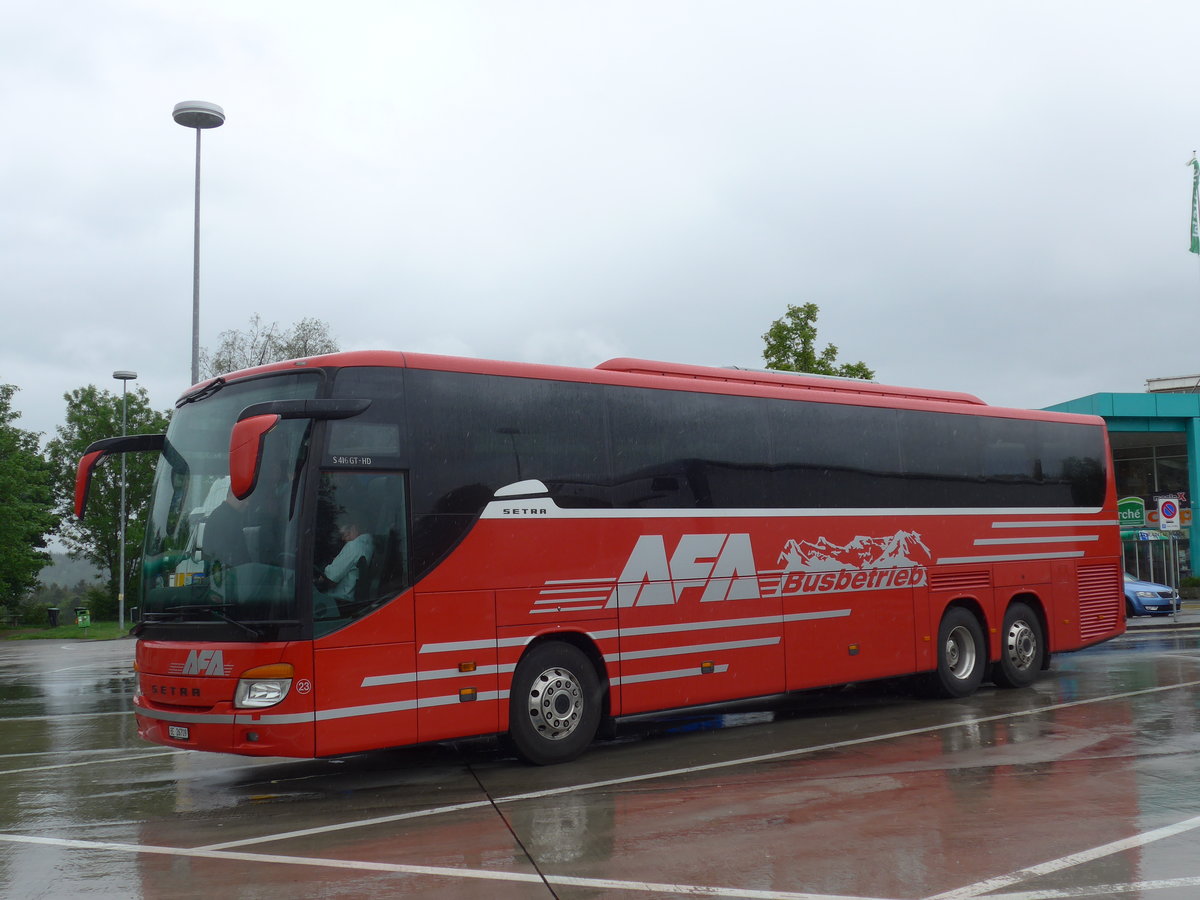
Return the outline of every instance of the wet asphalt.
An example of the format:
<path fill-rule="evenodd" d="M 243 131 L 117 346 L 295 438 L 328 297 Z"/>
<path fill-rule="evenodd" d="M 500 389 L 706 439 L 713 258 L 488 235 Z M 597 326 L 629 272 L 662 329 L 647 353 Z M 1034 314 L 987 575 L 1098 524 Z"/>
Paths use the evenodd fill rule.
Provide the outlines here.
<path fill-rule="evenodd" d="M 140 742 L 131 717 L 133 642 L 9 642 L 0 644 L 0 891 L 4 898 L 192 898 L 558 897 L 939 898 L 1143 897 L 1164 900 L 1200 897 L 1200 728 L 1200 609 L 1174 617 L 1131 621 L 1126 637 L 1060 658 L 1033 688 L 1018 692 L 986 688 L 959 702 L 920 699 L 905 680 L 795 696 L 782 702 L 629 722 L 574 763 L 543 769 L 520 764 L 492 739 L 393 750 L 325 760 L 254 759 L 172 750 Z"/>

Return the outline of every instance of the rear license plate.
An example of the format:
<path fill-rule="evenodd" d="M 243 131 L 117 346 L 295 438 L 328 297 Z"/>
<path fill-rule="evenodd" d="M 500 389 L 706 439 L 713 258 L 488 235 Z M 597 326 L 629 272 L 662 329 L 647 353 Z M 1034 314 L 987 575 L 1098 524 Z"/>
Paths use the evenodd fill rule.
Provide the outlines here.
<path fill-rule="evenodd" d="M 168 734 L 170 738 L 178 740 L 188 740 L 190 736 L 190 732 L 188 727 L 175 725 L 168 725 Z"/>

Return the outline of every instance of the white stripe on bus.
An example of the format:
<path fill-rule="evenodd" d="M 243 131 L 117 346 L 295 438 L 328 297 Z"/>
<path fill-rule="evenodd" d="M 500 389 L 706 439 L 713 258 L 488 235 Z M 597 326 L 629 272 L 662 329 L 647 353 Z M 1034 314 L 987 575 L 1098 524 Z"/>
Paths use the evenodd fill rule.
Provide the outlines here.
<path fill-rule="evenodd" d="M 974 540 L 974 545 L 978 546 L 993 545 L 1010 545 L 1033 544 L 1094 542 L 1099 540 L 1099 535 L 1075 535 L 1028 537 L 998 538 L 983 538 Z"/>
<path fill-rule="evenodd" d="M 990 527 L 997 528 L 1023 528 L 1027 527 L 1036 528 L 1063 527 L 1093 527 L 1116 526 L 1121 523 L 1117 520 L 1096 520 L 1044 521 L 1043 520 L 1020 522 L 993 522 Z"/>
<path fill-rule="evenodd" d="M 701 673 L 695 668 L 680 670 L 655 672 L 636 675 L 616 677 L 610 680 L 613 685 L 629 685 L 633 684 L 693 677 L 699 678 L 713 673 L 720 674 L 727 672 L 729 668 L 728 664 L 716 665 L 711 673 Z"/>
<path fill-rule="evenodd" d="M 773 637 L 697 645 L 667 647 L 636 651 L 624 651 L 605 656 L 606 661 L 617 661 L 639 659 L 646 659 L 695 653 L 706 653 L 737 649 L 775 645 L 780 643 L 781 637 L 777 635 Z"/>
<path fill-rule="evenodd" d="M 710 508 L 664 509 L 595 509 L 558 507 L 551 501 L 540 499 L 538 519 L 556 518 L 585 520 L 594 519 L 678 519 L 683 520 L 733 518 L 841 518 L 886 517 L 919 518 L 923 517 L 1016 515 L 1023 516 L 1093 516 L 1104 512 L 1103 507 L 1087 508 L 1070 507 L 966 508 L 961 507 L 947 508 L 773 508 L 767 509 L 745 508 L 717 509 Z M 514 519 L 513 515 L 506 511 L 514 506 L 529 507 L 529 501 L 492 501 L 480 515 L 481 519 Z M 1075 525 L 1105 525 L 1118 523 L 1081 520 L 1062 524 Z"/>
<path fill-rule="evenodd" d="M 1085 554 L 1083 550 L 1054 553 L 1028 554 L 992 555 L 969 557 L 939 558 L 936 563 L 941 564 L 970 563 L 986 563 L 1016 561 L 1026 561 L 1048 559 L 1066 559 L 1083 557 Z"/>

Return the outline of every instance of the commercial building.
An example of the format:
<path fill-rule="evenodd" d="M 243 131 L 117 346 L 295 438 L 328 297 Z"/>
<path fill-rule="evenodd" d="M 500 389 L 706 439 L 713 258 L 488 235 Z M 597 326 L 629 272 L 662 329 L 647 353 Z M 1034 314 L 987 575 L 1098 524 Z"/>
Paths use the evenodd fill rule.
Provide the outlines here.
<path fill-rule="evenodd" d="M 1047 407 L 1051 410 L 1099 415 L 1107 422 L 1112 448 L 1117 490 L 1121 503 L 1121 520 L 1127 570 L 1144 578 L 1176 584 L 1175 577 L 1193 575 L 1192 562 L 1200 548 L 1193 546 L 1191 498 L 1200 496 L 1200 375 L 1149 379 L 1146 393 L 1098 393 Z M 1174 497 L 1181 508 L 1179 531 L 1161 529 L 1158 519 L 1158 499 Z"/>

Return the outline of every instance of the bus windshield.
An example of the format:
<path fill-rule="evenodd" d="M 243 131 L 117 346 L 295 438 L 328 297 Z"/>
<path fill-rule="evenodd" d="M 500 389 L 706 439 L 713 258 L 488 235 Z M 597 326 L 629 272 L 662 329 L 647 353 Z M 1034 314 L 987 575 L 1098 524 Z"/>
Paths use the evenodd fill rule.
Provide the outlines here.
<path fill-rule="evenodd" d="M 308 450 L 312 422 L 304 419 L 281 421 L 265 440 L 257 489 L 240 501 L 229 491 L 229 444 L 232 427 L 243 409 L 260 401 L 313 398 L 322 379 L 316 371 L 265 377 L 215 386 L 182 403 L 173 416 L 156 473 L 143 559 L 142 618 L 143 625 L 201 623 L 229 632 L 230 639 L 262 640 L 273 626 L 297 621 L 296 590 L 297 527 L 300 513 L 300 481 Z"/>

